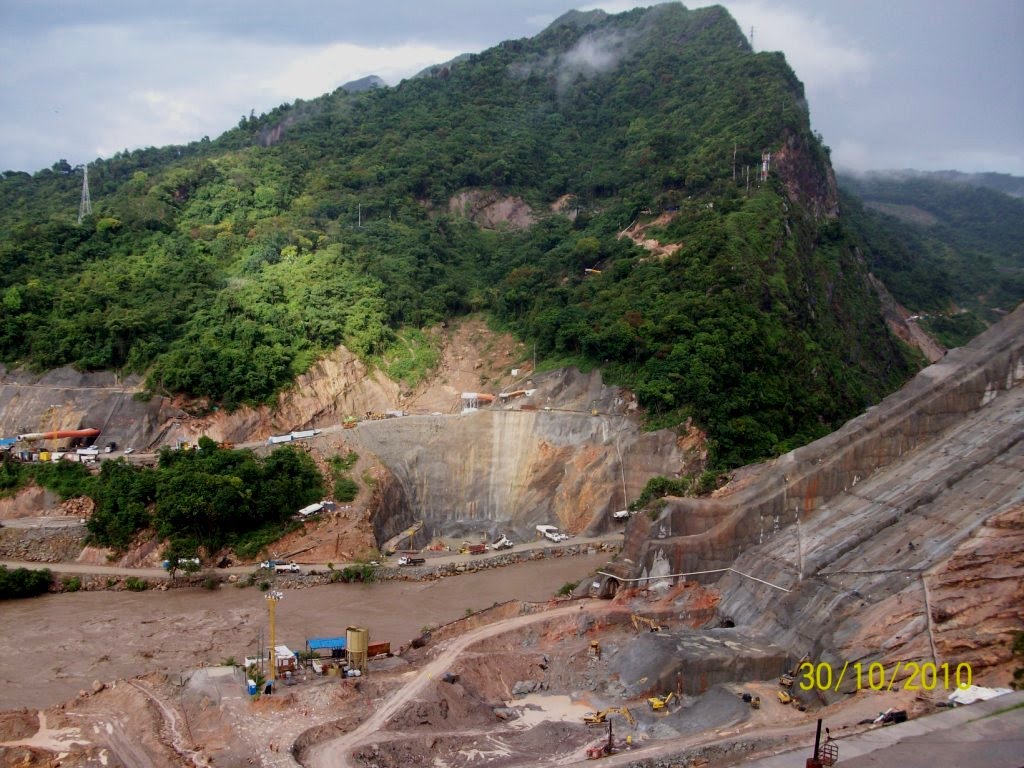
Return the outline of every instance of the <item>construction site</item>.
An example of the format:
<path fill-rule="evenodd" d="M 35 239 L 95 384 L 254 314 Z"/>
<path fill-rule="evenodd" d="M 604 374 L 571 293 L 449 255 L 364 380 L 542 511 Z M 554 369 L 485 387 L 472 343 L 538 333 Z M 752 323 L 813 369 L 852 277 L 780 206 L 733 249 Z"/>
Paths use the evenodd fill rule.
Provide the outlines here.
<path fill-rule="evenodd" d="M 268 645 L 306 650 L 266 694 L 241 663 L 275 609 L 274 592 L 180 590 L 143 596 L 98 592 L 40 598 L 36 606 L 8 606 L 3 650 L 9 659 L 61 612 L 70 619 L 62 647 L 46 645 L 47 666 L 73 667 L 78 639 L 107 611 L 126 614 L 103 624 L 126 649 L 176 644 L 192 657 L 135 658 L 136 675 L 114 673 L 93 658 L 74 672 L 96 680 L 66 700 L 10 706 L 0 718 L 0 765 L 392 766 L 559 765 L 590 760 L 644 766 L 870 764 L 869 758 L 932 766 L 955 754 L 992 758 L 990 765 L 1016 765 L 1024 751 L 1024 710 L 1020 691 L 950 711 L 952 704 L 1003 693 L 1024 661 L 1013 649 L 1024 618 L 1024 309 L 1019 309 L 965 347 L 951 351 L 900 390 L 835 433 L 772 461 L 740 469 L 709 498 L 667 498 L 637 515 L 614 517 L 653 474 L 672 474 L 699 460 L 699 442 L 673 432 L 641 432 L 631 420 L 629 395 L 576 372 L 534 378 L 519 396 L 445 413 L 367 420 L 346 430 L 336 410 L 286 424 L 279 410 L 246 433 L 238 415 L 205 421 L 202 432 L 221 440 L 257 440 L 298 428 L 322 429 L 311 444 L 339 439 L 374 457 L 381 472 L 379 503 L 359 524 L 378 546 L 406 534 L 400 546 L 418 549 L 437 537 L 477 539 L 507 532 L 520 551 L 573 545 L 536 541 L 535 527 L 552 525 L 577 536 L 620 536 L 617 555 L 576 546 L 577 557 L 546 558 L 439 579 L 429 560 L 379 584 L 307 586 L 281 575 L 276 634 Z M 200 426 L 182 418 L 166 430 L 154 416 L 150 429 L 166 440 L 183 439 Z M 306 640 L 329 632 L 346 643 L 316 650 Z M 449 380 L 448 403 L 480 388 Z M 324 533 L 310 563 L 335 546 Z M 9 684 L 28 686 L 28 678 L 5 669 Z M 466 553 L 465 564 L 506 555 Z M 362 411 L 404 406 L 394 398 Z M 370 644 L 385 641 L 387 651 L 370 655 Z M 76 609 L 94 617 L 72 622 Z"/>

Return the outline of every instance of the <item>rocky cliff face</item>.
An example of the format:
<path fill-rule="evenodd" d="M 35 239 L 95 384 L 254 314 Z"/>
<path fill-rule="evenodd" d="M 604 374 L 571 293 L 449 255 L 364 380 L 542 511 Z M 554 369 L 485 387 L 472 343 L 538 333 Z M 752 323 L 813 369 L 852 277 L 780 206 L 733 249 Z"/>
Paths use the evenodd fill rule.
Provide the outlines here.
<path fill-rule="evenodd" d="M 349 440 L 375 455 L 391 474 L 374 527 L 381 542 L 419 519 L 425 521 L 424 536 L 487 534 L 503 531 L 521 538 L 534 538 L 536 523 L 554 524 L 573 533 L 602 533 L 618 525 L 610 516 L 637 496 L 651 475 L 676 473 L 693 456 L 685 451 L 674 431 L 644 433 L 628 414 L 630 399 L 618 389 L 603 386 L 597 373 L 585 376 L 571 370 L 537 378 L 534 396 L 502 407 L 468 412 L 457 416 L 411 416 L 395 420 L 362 423 Z"/>
<path fill-rule="evenodd" d="M 839 215 L 839 198 L 838 187 L 833 170 L 829 164 L 818 157 L 820 150 L 790 130 L 785 136 L 784 142 L 772 155 L 771 170 L 779 175 L 783 181 L 790 199 L 801 204 L 817 219 L 836 219 Z"/>
<path fill-rule="evenodd" d="M 1024 465 L 1024 308 L 1020 308 L 1002 323 L 921 373 L 906 387 L 828 437 L 744 473 L 718 499 L 672 499 L 655 520 L 640 514 L 629 524 L 621 574 L 643 578 L 724 568 L 736 569 L 720 579 L 720 617 L 790 648 L 796 657 L 806 652 L 841 661 L 882 657 L 960 661 L 968 650 L 980 660 L 1001 658 L 991 646 L 1007 643 L 1013 627 L 1024 627 L 1024 612 L 1015 606 L 1021 554 L 1012 548 L 1024 495 L 1020 480 Z M 976 627 L 995 620 L 994 636 L 965 638 L 965 621 Z"/>
<path fill-rule="evenodd" d="M 657 551 L 673 573 L 730 566 L 738 555 L 800 521 L 805 521 L 881 469 L 898 462 L 902 456 L 932 441 L 999 399 L 1016 399 L 1024 376 L 1024 307 L 965 347 L 951 352 L 941 361 L 924 370 L 905 387 L 827 437 L 768 462 L 739 472 L 734 482 L 713 499 L 670 499 L 656 520 L 639 514 L 630 525 L 626 553 L 636 564 L 636 575 L 649 571 Z M 1020 436 L 1011 429 L 1000 439 L 1011 442 Z M 664 531 L 665 539 L 656 538 Z"/>
<path fill-rule="evenodd" d="M 242 408 L 233 412 L 213 411 L 196 417 L 196 404 L 187 405 L 158 396 L 146 401 L 135 399 L 142 386 L 138 376 L 120 380 L 112 372 L 82 373 L 66 367 L 38 375 L 19 370 L 10 372 L 0 367 L 0 436 L 12 436 L 26 432 L 93 427 L 101 429 L 100 445 L 111 441 L 140 450 L 175 444 L 178 439 L 194 443 L 202 434 L 218 441 L 239 442 L 261 440 L 274 433 L 338 423 L 345 416 L 398 407 L 399 387 L 378 370 L 371 370 L 343 346 L 338 348 L 297 379 L 294 385 L 280 394 L 274 407 Z M 47 447 L 57 448 L 54 440 Z"/>
<path fill-rule="evenodd" d="M 168 400 L 159 398 L 146 402 L 134 399 L 141 387 L 141 381 L 136 377 L 120 379 L 110 372 L 82 373 L 68 367 L 53 370 L 41 375 L 19 370 L 10 371 L 0 366 L 0 436 L 8 437 L 27 432 L 93 427 L 103 430 L 98 443 L 114 441 L 123 446 L 143 447 L 152 444 L 167 427 L 187 415 Z M 66 446 L 66 441 L 46 441 L 45 446 L 52 449 Z"/>

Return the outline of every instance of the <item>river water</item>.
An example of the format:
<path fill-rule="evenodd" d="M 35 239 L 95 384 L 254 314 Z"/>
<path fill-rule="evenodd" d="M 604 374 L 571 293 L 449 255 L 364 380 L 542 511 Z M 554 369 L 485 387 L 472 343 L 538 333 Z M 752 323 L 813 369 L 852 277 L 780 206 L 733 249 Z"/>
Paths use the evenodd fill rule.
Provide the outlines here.
<path fill-rule="evenodd" d="M 202 664 L 220 664 L 231 656 L 240 663 L 245 655 L 256 655 L 260 642 L 267 643 L 269 618 L 268 602 L 258 589 L 224 585 L 213 592 L 198 587 L 159 592 L 86 592 L 58 594 L 17 601 L 0 601 L 0 710 L 53 706 L 92 686 L 94 680 L 107 682 L 158 671 L 173 675 Z M 432 581 L 392 581 L 373 584 L 336 584 L 285 590 L 276 605 L 276 642 L 300 651 L 309 637 L 344 635 L 347 625 L 368 627 L 371 642 L 390 641 L 393 649 L 410 641 L 427 625 L 438 625 L 509 599 L 541 601 L 551 598 L 564 583 L 583 579 L 608 562 L 606 553 L 586 556 L 544 559 Z"/>

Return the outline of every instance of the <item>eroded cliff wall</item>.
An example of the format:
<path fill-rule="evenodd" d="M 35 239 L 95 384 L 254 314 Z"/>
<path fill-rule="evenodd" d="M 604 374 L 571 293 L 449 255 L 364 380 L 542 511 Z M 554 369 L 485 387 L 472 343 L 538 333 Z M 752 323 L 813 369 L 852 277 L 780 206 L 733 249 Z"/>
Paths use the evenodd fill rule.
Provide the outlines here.
<path fill-rule="evenodd" d="M 504 532 L 523 538 L 534 538 L 536 523 L 554 524 L 573 533 L 599 534 L 617 526 L 610 515 L 638 495 L 651 475 L 677 473 L 688 459 L 674 431 L 642 432 L 635 420 L 619 413 L 578 411 L 560 408 L 528 410 L 510 408 L 474 411 L 455 416 L 409 416 L 402 419 L 362 423 L 350 440 L 375 455 L 391 474 L 389 491 L 377 526 L 379 539 L 396 534 L 404 526 L 422 518 L 427 536 L 442 534 L 452 536 Z"/>
<path fill-rule="evenodd" d="M 1021 548 L 1024 502 L 1024 310 L 1019 310 L 964 349 L 954 350 L 901 390 L 833 435 L 776 460 L 740 473 L 731 492 L 706 500 L 673 499 L 655 521 L 640 514 L 629 525 L 620 574 L 654 586 L 679 580 L 649 577 L 726 568 L 733 570 L 696 577 L 716 582 L 722 596 L 713 625 L 724 622 L 790 650 L 793 660 L 803 655 L 830 662 L 837 671 L 847 662 L 927 660 L 940 664 L 971 664 L 976 674 L 1010 663 L 1013 633 L 1024 628 L 1024 552 Z"/>
<path fill-rule="evenodd" d="M 810 521 L 834 499 L 850 492 L 869 477 L 999 402 L 1000 398 L 1017 397 L 1024 378 L 1024 306 L 966 346 L 953 351 L 917 375 L 905 387 L 827 437 L 771 461 L 740 472 L 730 487 L 715 499 L 668 499 L 665 509 L 654 519 L 639 514 L 630 522 L 624 554 L 631 566 L 630 576 L 664 575 L 729 567 L 746 550 L 771 540 L 796 523 Z M 1020 435 L 1012 424 L 1006 433 L 988 446 L 988 453 L 1006 450 Z M 946 474 L 934 482 L 945 482 Z"/>

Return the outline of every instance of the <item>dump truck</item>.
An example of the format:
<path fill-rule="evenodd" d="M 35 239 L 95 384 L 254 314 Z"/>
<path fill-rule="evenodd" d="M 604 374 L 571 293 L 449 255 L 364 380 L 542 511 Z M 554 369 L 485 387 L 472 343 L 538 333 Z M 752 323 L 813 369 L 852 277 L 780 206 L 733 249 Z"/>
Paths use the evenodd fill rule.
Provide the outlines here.
<path fill-rule="evenodd" d="M 277 563 L 273 566 L 276 573 L 300 573 L 301 570 L 298 564 L 293 561 L 288 563 Z"/>
<path fill-rule="evenodd" d="M 472 544 L 464 541 L 462 548 L 460 550 L 460 554 L 466 554 L 477 555 L 486 553 L 488 548 L 487 545 L 482 543 L 478 544 Z"/>
<path fill-rule="evenodd" d="M 499 539 L 492 543 L 491 548 L 496 551 L 500 550 L 509 549 L 514 546 L 514 542 L 506 537 L 505 535 L 501 535 Z"/>
<path fill-rule="evenodd" d="M 422 565 L 427 561 L 422 557 L 406 556 L 404 555 L 399 558 L 398 565 L 401 566 L 413 566 Z"/>

